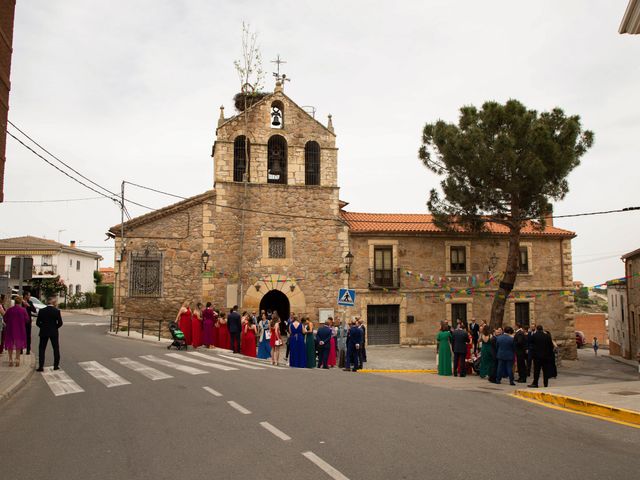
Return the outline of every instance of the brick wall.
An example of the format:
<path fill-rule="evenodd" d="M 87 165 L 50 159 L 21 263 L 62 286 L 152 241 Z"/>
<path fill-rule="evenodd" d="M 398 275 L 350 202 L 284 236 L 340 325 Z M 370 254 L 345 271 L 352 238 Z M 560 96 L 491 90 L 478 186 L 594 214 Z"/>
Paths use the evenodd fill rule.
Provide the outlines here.
<path fill-rule="evenodd" d="M 585 336 L 587 344 L 591 344 L 594 336 L 598 338 L 600 345 L 609 345 L 608 334 L 606 324 L 606 314 L 576 314 L 575 319 L 575 330 L 583 332 Z"/>

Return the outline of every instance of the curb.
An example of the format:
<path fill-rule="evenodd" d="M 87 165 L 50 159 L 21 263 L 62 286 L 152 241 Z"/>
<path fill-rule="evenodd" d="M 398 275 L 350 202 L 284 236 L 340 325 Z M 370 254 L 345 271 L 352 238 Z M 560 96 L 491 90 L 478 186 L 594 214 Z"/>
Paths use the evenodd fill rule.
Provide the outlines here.
<path fill-rule="evenodd" d="M 172 340 L 161 337 L 161 340 L 157 340 L 157 336 L 150 337 L 152 336 L 147 336 L 146 338 L 142 338 L 134 337 L 126 335 L 126 332 L 121 333 L 117 334 L 111 331 L 107 331 L 106 334 L 115 338 L 140 341 L 142 342 L 149 343 L 164 344 L 171 343 Z"/>
<path fill-rule="evenodd" d="M 424 373 L 433 374 L 437 373 L 437 370 L 429 369 L 362 369 L 357 371 L 360 373 Z"/>
<path fill-rule="evenodd" d="M 628 410 L 573 397 L 545 392 L 537 392 L 526 390 L 515 390 L 512 395 L 528 400 L 532 400 L 540 403 L 547 404 L 607 420 L 610 420 L 640 427 L 640 412 L 636 411 Z"/>
<path fill-rule="evenodd" d="M 27 384 L 33 374 L 35 370 L 35 354 L 29 355 L 30 359 L 30 364 L 28 369 L 23 376 L 8 387 L 8 389 L 0 393 L 0 403 L 1 403 L 7 400 L 17 393 L 23 386 Z"/>

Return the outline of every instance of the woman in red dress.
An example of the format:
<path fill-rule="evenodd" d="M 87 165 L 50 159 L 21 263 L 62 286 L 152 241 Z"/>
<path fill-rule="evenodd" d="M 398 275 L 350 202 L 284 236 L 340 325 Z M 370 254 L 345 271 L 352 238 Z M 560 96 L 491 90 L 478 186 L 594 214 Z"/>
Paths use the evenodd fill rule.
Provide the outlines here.
<path fill-rule="evenodd" d="M 231 348 L 230 336 L 227 324 L 226 313 L 222 312 L 220 316 L 219 321 L 219 338 L 220 348 L 230 350 Z"/>
<path fill-rule="evenodd" d="M 277 315 L 278 314 L 274 314 L 270 323 L 271 339 L 270 337 L 271 355 L 272 365 L 279 365 L 280 351 L 283 341 L 282 343 L 280 328 L 280 321 Z"/>
<path fill-rule="evenodd" d="M 219 317 L 218 313 L 214 310 L 213 311 L 213 322 L 214 320 L 213 329 L 213 342 L 212 344 L 214 348 L 216 347 L 220 347 L 220 328 Z"/>
<path fill-rule="evenodd" d="M 252 357 L 256 357 L 257 353 L 257 344 L 256 340 L 257 334 L 257 327 L 252 323 L 251 319 L 247 315 L 247 319 L 243 326 L 241 344 L 241 348 L 242 352 L 245 356 Z"/>
<path fill-rule="evenodd" d="M 190 303 L 187 299 L 183 304 L 178 313 L 176 320 L 178 324 L 179 329 L 183 332 L 187 346 L 192 344 L 192 313 L 190 309 Z"/>
<path fill-rule="evenodd" d="M 194 348 L 199 348 L 202 344 L 202 333 L 203 329 L 202 324 L 202 304 L 198 302 L 192 316 L 192 344 Z"/>

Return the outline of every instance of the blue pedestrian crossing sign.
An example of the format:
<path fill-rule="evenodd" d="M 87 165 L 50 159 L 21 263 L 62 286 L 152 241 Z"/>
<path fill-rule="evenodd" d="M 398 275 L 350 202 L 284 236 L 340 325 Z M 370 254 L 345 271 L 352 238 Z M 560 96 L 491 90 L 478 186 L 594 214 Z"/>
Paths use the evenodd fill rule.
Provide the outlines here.
<path fill-rule="evenodd" d="M 351 289 L 346 289 L 342 288 L 344 289 L 340 289 L 338 299 L 338 305 L 343 306 L 348 306 L 353 307 L 355 303 L 356 294 L 355 290 Z"/>

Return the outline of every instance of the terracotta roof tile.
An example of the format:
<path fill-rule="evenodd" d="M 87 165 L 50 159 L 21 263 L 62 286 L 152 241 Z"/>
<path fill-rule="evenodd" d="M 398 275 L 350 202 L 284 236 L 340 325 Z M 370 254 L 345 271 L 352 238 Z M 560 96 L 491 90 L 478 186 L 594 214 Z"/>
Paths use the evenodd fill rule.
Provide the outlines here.
<path fill-rule="evenodd" d="M 444 231 L 435 225 L 432 214 L 387 214 L 347 212 L 343 211 L 342 215 L 347 222 L 352 233 L 375 233 L 379 232 L 400 233 L 441 233 Z M 537 223 L 530 220 L 520 233 L 525 235 L 571 237 L 575 236 L 574 232 L 547 225 L 543 231 L 536 228 Z M 489 231 L 496 234 L 508 234 L 508 228 L 500 224 L 492 223 L 487 225 Z"/>

